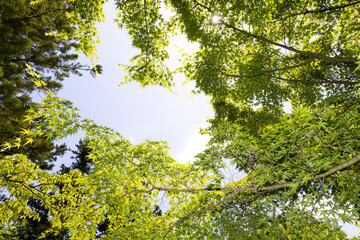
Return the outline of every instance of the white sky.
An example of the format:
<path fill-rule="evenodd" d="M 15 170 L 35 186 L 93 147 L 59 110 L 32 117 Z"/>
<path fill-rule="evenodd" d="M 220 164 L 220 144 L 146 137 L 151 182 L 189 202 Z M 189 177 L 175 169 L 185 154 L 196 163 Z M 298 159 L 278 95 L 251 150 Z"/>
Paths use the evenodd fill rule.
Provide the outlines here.
<path fill-rule="evenodd" d="M 184 76 L 176 75 L 177 86 L 173 89 L 178 95 L 172 93 L 168 90 L 160 87 L 148 87 L 143 90 L 137 82 L 117 87 L 118 83 L 122 81 L 126 74 L 118 64 L 128 64 L 130 59 L 139 51 L 131 47 L 130 39 L 124 30 L 119 30 L 113 20 L 116 15 L 115 6 L 111 3 L 107 3 L 104 11 L 106 18 L 105 24 L 98 24 L 98 31 L 102 44 L 98 46 L 98 53 L 104 72 L 96 78 L 92 78 L 87 72 L 81 77 L 74 76 L 64 81 L 62 90 L 57 95 L 73 102 L 75 107 L 79 109 L 82 117 L 92 119 L 98 124 L 110 127 L 121 133 L 126 138 L 138 144 L 146 139 L 159 140 L 165 140 L 169 143 L 171 156 L 183 163 L 188 162 L 195 155 L 203 150 L 209 137 L 199 135 L 199 127 L 206 125 L 206 119 L 213 116 L 213 110 L 209 103 L 210 99 L 204 96 L 190 94 L 195 84 L 189 83 L 183 87 Z M 186 48 L 188 53 L 197 49 L 196 45 L 188 45 L 184 36 L 176 36 L 170 43 L 169 53 L 173 56 L 168 62 L 172 68 L 178 67 L 177 55 L 177 48 Z M 70 145 L 77 144 L 78 138 L 70 138 Z M 89 60 L 82 57 L 79 62 L 91 64 Z"/>

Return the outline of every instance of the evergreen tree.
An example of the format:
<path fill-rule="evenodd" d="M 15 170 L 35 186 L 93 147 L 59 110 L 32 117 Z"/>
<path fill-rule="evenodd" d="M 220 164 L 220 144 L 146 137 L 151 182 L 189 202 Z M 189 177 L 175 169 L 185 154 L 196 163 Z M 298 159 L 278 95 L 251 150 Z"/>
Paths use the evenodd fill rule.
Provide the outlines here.
<path fill-rule="evenodd" d="M 67 0 L 43 1 L 33 4 L 31 0 L 15 0 L 13 1 L 0 1 L 0 117 L 0 145 L 17 137 L 22 129 L 30 127 L 23 120 L 23 116 L 32 104 L 31 94 L 37 89 L 27 69 L 27 65 L 31 66 L 35 71 L 41 75 L 41 79 L 46 83 L 46 89 L 54 93 L 61 88 L 61 81 L 72 73 L 80 75 L 80 70 L 88 70 L 92 74 L 101 71 L 101 67 L 90 68 L 75 61 L 79 55 L 74 53 L 74 48 L 79 44 L 71 38 L 75 30 L 75 26 L 70 25 L 66 13 L 72 10 L 72 6 Z M 1 156 L 17 153 L 26 153 L 32 161 L 36 163 L 43 169 L 50 170 L 57 156 L 61 156 L 66 150 L 65 145 L 56 145 L 44 138 L 38 137 L 33 145 L 6 152 L 0 152 Z M 69 35 L 67 39 L 54 36 L 50 33 L 61 33 Z"/>
<path fill-rule="evenodd" d="M 68 173 L 73 169 L 77 169 L 81 171 L 82 173 L 87 175 L 90 173 L 91 169 L 91 164 L 92 160 L 88 157 L 90 150 L 86 141 L 80 139 L 79 143 L 76 146 L 77 150 L 73 150 L 72 153 L 75 155 L 70 158 L 75 160 L 71 165 L 70 167 L 66 167 L 63 163 L 61 167 L 60 173 Z"/>
<path fill-rule="evenodd" d="M 76 61 L 78 57 L 74 50 L 79 45 L 72 37 L 76 28 L 66 16 L 73 8 L 69 1 L 61 0 L 49 1 L 45 0 L 34 4 L 29 0 L 16 0 L 12 1 L 0 1 L 0 125 L 0 145 L 17 138 L 22 130 L 33 126 L 24 121 L 24 116 L 30 107 L 35 107 L 31 95 L 39 90 L 34 83 L 29 71 L 28 66 L 41 75 L 41 80 L 45 82 L 47 91 L 56 92 L 62 87 L 61 81 L 72 74 L 81 75 L 81 71 L 89 71 L 92 77 L 101 72 L 101 66 L 97 65 L 94 69 L 83 65 Z M 51 226 L 48 220 L 49 210 L 41 204 L 39 199 L 34 198 L 28 201 L 28 206 L 36 211 L 40 217 L 39 221 L 29 218 L 22 219 L 21 213 L 11 227 L 2 229 L 1 236 L 5 239 L 36 239 Z M 63 156 L 67 148 L 65 144 L 56 144 L 46 137 L 38 136 L 31 145 L 22 146 L 16 149 L 0 151 L 0 158 L 17 153 L 26 154 L 32 162 L 36 163 L 41 169 L 48 170 L 52 169 L 57 158 Z M 46 239 L 65 239 L 68 235 L 67 230 L 61 230 L 58 236 L 50 234 Z M 66 39 L 50 34 L 53 33 L 64 33 L 69 37 Z M 8 195 L 2 195 L 1 201 L 7 201 Z M 42 118 L 36 121 L 41 122 Z"/>

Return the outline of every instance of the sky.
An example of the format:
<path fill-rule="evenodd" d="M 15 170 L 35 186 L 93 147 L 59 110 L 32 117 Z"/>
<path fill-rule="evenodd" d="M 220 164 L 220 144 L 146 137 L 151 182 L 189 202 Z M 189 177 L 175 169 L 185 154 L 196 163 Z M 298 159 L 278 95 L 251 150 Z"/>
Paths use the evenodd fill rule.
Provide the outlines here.
<path fill-rule="evenodd" d="M 82 117 L 92 119 L 98 124 L 113 128 L 126 138 L 137 144 L 147 139 L 156 140 L 166 140 L 170 148 L 170 155 L 180 162 L 185 163 L 193 160 L 193 156 L 200 152 L 204 149 L 209 137 L 199 134 L 199 128 L 206 126 L 208 118 L 213 117 L 213 110 L 209 103 L 210 99 L 202 95 L 195 95 L 190 92 L 194 89 L 194 83 L 191 82 L 183 86 L 184 76 L 176 74 L 175 81 L 178 85 L 172 89 L 176 94 L 172 93 L 167 89 L 159 87 L 148 87 L 144 89 L 137 83 L 132 83 L 125 85 L 117 86 L 124 78 L 126 74 L 119 64 L 128 64 L 130 59 L 139 51 L 131 46 L 131 41 L 125 30 L 119 29 L 113 21 L 116 15 L 114 3 L 106 3 L 104 11 L 106 17 L 105 24 L 101 23 L 97 25 L 101 44 L 97 46 L 99 62 L 103 67 L 103 73 L 95 78 L 91 77 L 89 73 L 84 73 L 82 77 L 73 76 L 63 81 L 63 87 L 57 95 L 73 102 L 74 106 L 79 109 Z M 169 52 L 171 59 L 167 62 L 173 70 L 179 65 L 178 56 L 179 58 L 178 48 L 185 48 L 188 53 L 197 50 L 196 44 L 189 45 L 184 36 L 178 36 L 170 40 Z M 82 55 L 78 61 L 91 65 L 91 61 Z M 70 139 L 70 145 L 76 145 L 79 135 Z"/>
<path fill-rule="evenodd" d="M 156 140 L 164 140 L 168 142 L 170 149 L 170 155 L 183 164 L 194 160 L 193 156 L 205 149 L 209 136 L 199 135 L 199 128 L 207 126 L 207 119 L 213 117 L 214 113 L 209 103 L 210 99 L 202 95 L 194 95 L 190 92 L 195 88 L 192 81 L 183 87 L 184 76 L 178 75 L 174 78 L 177 85 L 173 90 L 175 94 L 164 88 L 154 87 L 141 88 L 139 84 L 132 83 L 118 87 L 117 85 L 123 80 L 126 74 L 118 64 L 128 64 L 130 59 L 139 51 L 131 47 L 131 41 L 125 30 L 120 30 L 113 21 L 116 15 L 115 6 L 111 3 L 106 3 L 104 10 L 106 18 L 105 23 L 98 24 L 98 33 L 102 44 L 97 46 L 99 62 L 103 67 L 103 73 L 94 79 L 87 72 L 81 77 L 73 76 L 63 81 L 63 87 L 57 95 L 71 101 L 80 111 L 81 117 L 92 119 L 98 124 L 113 128 L 126 138 L 137 144 L 147 139 Z M 184 48 L 189 53 L 197 49 L 196 44 L 189 45 L 184 36 L 178 36 L 170 40 L 169 52 L 172 59 L 168 63 L 173 69 L 178 65 L 177 56 L 178 58 L 177 48 Z M 351 236 L 358 236 L 359 229 L 346 223 L 344 230 Z M 81 135 L 77 135 L 65 141 L 74 148 Z M 91 61 L 82 55 L 78 61 L 91 65 Z M 69 158 L 64 158 L 61 163 L 70 164 Z"/>

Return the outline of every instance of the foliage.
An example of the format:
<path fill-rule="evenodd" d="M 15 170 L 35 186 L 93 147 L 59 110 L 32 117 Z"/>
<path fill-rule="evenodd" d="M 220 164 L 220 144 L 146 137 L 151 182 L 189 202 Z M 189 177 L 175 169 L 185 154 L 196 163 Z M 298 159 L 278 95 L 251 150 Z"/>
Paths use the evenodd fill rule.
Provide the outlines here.
<path fill-rule="evenodd" d="M 302 212 L 301 209 L 294 209 L 285 213 L 280 213 L 276 212 L 277 208 L 275 203 L 269 199 L 265 198 L 253 203 L 237 204 L 235 200 L 228 203 L 219 211 L 213 212 L 208 223 L 208 231 L 197 231 L 195 227 L 191 234 L 192 239 L 256 239 L 326 239 L 331 236 L 335 239 L 343 239 L 347 236 L 343 231 L 320 221 L 315 218 L 310 214 Z"/>
<path fill-rule="evenodd" d="M 34 2 L 29 0 L 16 0 L 12 1 L 1 1 L 0 6 L 0 128 L 0 146 L 13 139 L 18 138 L 24 130 L 34 126 L 23 121 L 27 110 L 34 106 L 32 100 L 34 92 L 40 93 L 40 89 L 45 85 L 48 92 L 57 92 L 61 87 L 61 81 L 72 74 L 81 75 L 81 71 L 87 71 L 94 76 L 102 71 L 100 65 L 90 68 L 75 61 L 78 56 L 73 51 L 80 46 L 75 35 L 75 27 L 69 20 L 66 14 L 74 9 L 74 5 L 64 0 Z M 27 158 L 44 170 L 51 170 L 57 158 L 63 156 L 67 148 L 65 144 L 56 144 L 50 139 L 46 137 L 39 137 L 34 139 L 32 144 L 23 145 L 0 152 L 0 157 L 16 154 L 25 154 Z M 11 238 L 22 239 L 33 239 L 51 226 L 48 221 L 48 209 L 40 204 L 40 200 L 35 195 L 24 203 L 39 214 L 40 222 L 25 217 L 20 213 L 12 219 L 11 226 L 5 228 L 1 236 L 7 239 Z M 67 38 L 51 35 L 51 32 L 66 33 Z M 57 236 L 61 239 L 66 236 L 67 232 L 62 232 L 62 236 Z M 39 118 L 36 122 L 43 121 Z"/>
<path fill-rule="evenodd" d="M 51 225 L 49 221 L 49 209 L 43 205 L 40 199 L 29 199 L 28 204 L 26 204 L 40 216 L 40 220 L 26 217 L 22 217 L 22 214 L 19 214 L 18 218 L 14 218 L 9 226 L 0 231 L 0 239 L 37 239 L 45 232 L 51 229 Z M 80 170 L 84 174 L 89 174 L 91 161 L 92 160 L 87 157 L 90 150 L 87 146 L 87 142 L 80 140 L 76 147 L 78 149 L 71 152 L 75 155 L 70 158 L 75 159 L 75 160 L 70 167 L 62 165 L 59 174 L 69 174 L 70 170 L 76 169 Z M 70 235 L 67 229 L 63 229 L 56 235 L 52 234 L 48 234 L 45 239 L 68 239 Z M 97 238 L 106 233 L 107 226 L 104 222 L 101 226 L 98 226 L 99 233 L 97 234 Z M 6 200 L 6 195 L 3 195 L 2 201 Z"/>
<path fill-rule="evenodd" d="M 42 233 L 48 230 L 51 226 L 48 220 L 49 210 L 44 206 L 43 206 L 41 201 L 37 199 L 29 199 L 28 206 L 38 213 L 39 219 L 28 218 L 23 216 L 21 213 L 13 217 L 12 222 L 7 226 L 0 230 L 0 239 L 21 239 L 26 240 L 39 239 Z M 69 233 L 65 230 L 61 230 L 57 235 L 50 234 L 44 239 L 57 239 L 61 240 L 69 238 Z M 7 199 L 5 196 L 4 199 L 0 199 L 3 201 Z"/>
<path fill-rule="evenodd" d="M 88 157 L 92 162 L 91 170 L 86 175 L 75 169 L 63 174 L 52 174 L 40 169 L 24 155 L 18 154 L 0 157 L 0 184 L 7 198 L 0 203 L 0 210 L 4 213 L 0 220 L 0 224 L 10 225 L 17 213 L 29 218 L 40 219 L 39 214 L 24 203 L 35 196 L 49 212 L 51 228 L 46 234 L 56 234 L 65 229 L 71 233 L 71 239 L 90 239 L 96 236 L 98 224 L 107 221 L 106 239 L 234 239 L 240 236 L 245 239 L 347 239 L 338 225 L 339 220 L 354 224 L 360 220 L 359 187 L 360 136 L 359 77 L 356 67 L 360 50 L 357 19 L 359 2 L 342 0 L 306 1 L 265 0 L 261 1 L 219 1 L 171 0 L 164 2 L 175 9 L 176 14 L 167 24 L 160 15 L 160 2 L 154 0 L 142 1 L 116 1 L 119 12 L 118 25 L 127 29 L 140 53 L 133 60 L 127 81 L 138 81 L 144 86 L 155 84 L 167 87 L 172 85 L 170 75 L 163 63 L 167 56 L 164 50 L 168 43 L 168 36 L 177 26 L 192 41 L 200 42 L 200 50 L 187 60 L 183 69 L 188 78 L 196 82 L 198 91 L 210 95 L 217 115 L 210 128 L 203 130 L 212 136 L 207 149 L 197 156 L 197 161 L 188 165 L 179 164 L 168 155 L 166 143 L 148 140 L 135 146 L 114 130 L 97 125 L 90 120 L 82 119 L 69 101 L 49 96 L 33 109 L 29 110 L 26 119 L 32 127 L 23 131 L 22 135 L 2 147 L 5 152 L 17 147 L 30 145 L 39 137 L 62 139 L 83 130 L 89 151 Z M 243 176 L 226 182 L 225 168 L 231 167 Z M 156 206 L 166 199 L 166 211 L 164 215 L 157 214 Z M 281 106 L 289 100 L 292 105 L 292 114 L 285 113 Z M 221 20 L 217 25 L 211 23 L 211 17 L 217 14 Z M 86 6 L 77 10 L 90 14 L 91 9 Z M 41 88 L 47 90 L 42 82 L 38 82 Z"/>
<path fill-rule="evenodd" d="M 199 91 L 209 95 L 217 102 L 224 102 L 235 107 L 254 105 L 262 106 L 276 116 L 281 109 L 282 103 L 290 101 L 294 106 L 301 105 L 311 106 L 316 103 L 335 103 L 352 101 L 357 88 L 359 73 L 354 71 L 359 53 L 359 38 L 358 24 L 354 20 L 358 12 L 358 1 L 267 1 L 258 2 L 250 1 L 193 1 L 173 0 L 172 2 L 179 16 L 182 28 L 189 39 L 200 43 L 200 51 L 186 63 L 184 71 L 190 79 L 195 81 Z M 210 23 L 210 18 L 217 13 L 221 18 L 220 24 L 216 25 Z M 222 109 L 216 109 L 219 114 L 226 115 Z"/>
<path fill-rule="evenodd" d="M 159 229 L 160 217 L 153 214 L 153 206 L 154 200 L 149 194 L 157 195 L 161 188 L 152 191 L 149 183 L 161 186 L 165 184 L 171 186 L 177 185 L 179 177 L 176 173 L 180 173 L 183 167 L 167 156 L 166 147 L 163 143 L 149 141 L 140 145 L 134 146 L 110 129 L 103 127 L 98 127 L 89 120 L 80 121 L 73 109 L 66 109 L 70 106 L 56 99 L 45 99 L 47 106 L 36 112 L 31 113 L 33 119 L 41 117 L 50 121 L 40 123 L 39 129 L 50 126 L 54 135 L 60 139 L 74 132 L 80 128 L 87 133 L 87 140 L 92 151 L 89 156 L 93 159 L 94 167 L 91 174 L 87 177 L 83 176 L 77 171 L 72 170 L 69 174 L 61 175 L 49 175 L 27 162 L 25 157 L 18 155 L 3 158 L 2 163 L 2 182 L 7 188 L 11 196 L 8 200 L 3 202 L 2 207 L 3 212 L 12 212 L 14 206 L 21 209 L 28 216 L 35 214 L 26 206 L 18 205 L 22 195 L 32 189 L 39 192 L 40 196 L 57 217 L 52 218 L 51 222 L 59 229 L 64 227 L 73 232 L 72 238 L 80 238 L 89 237 L 96 232 L 94 226 L 87 226 L 90 235 L 78 235 L 78 231 L 85 231 L 79 226 L 85 221 L 94 224 L 99 223 L 101 219 L 101 213 L 106 213 L 111 224 L 109 230 L 109 236 L 130 236 L 135 237 L 145 231 L 153 231 L 154 237 L 157 233 L 153 230 Z M 9 167 L 14 169 L 14 158 L 30 172 L 17 168 L 21 172 L 8 172 Z M 34 129 L 26 134 L 31 138 L 43 133 Z M 56 188 L 54 184 L 66 186 L 66 190 Z M 2 218 L 2 222 L 8 222 L 11 216 L 7 214 L 8 218 Z M 157 177 L 160 175 L 173 177 L 168 179 Z M 94 206 L 92 215 L 86 210 Z M 194 176 L 187 176 L 191 181 L 195 181 Z M 71 207 L 66 203 L 78 203 Z M 81 196 L 79 200 L 72 199 L 77 196 Z M 115 226 L 123 226 L 116 230 Z M 67 220 L 62 223 L 59 219 Z M 18 182 L 21 186 L 15 186 Z M 74 223 L 75 218 L 78 223 Z"/>
<path fill-rule="evenodd" d="M 140 53 L 135 56 L 131 59 L 131 65 L 127 66 L 125 64 L 124 68 L 128 73 L 123 83 L 134 81 L 138 82 L 144 87 L 151 85 L 155 85 L 169 88 L 173 86 L 172 77 L 172 73 L 168 67 L 164 63 L 169 56 L 165 48 L 169 45 L 169 31 L 171 31 L 171 25 L 164 20 L 160 13 L 160 0 L 123 0 L 116 1 L 116 5 L 119 10 L 118 18 L 116 21 L 121 29 L 125 27 L 132 39 L 132 45 L 140 50 Z"/>
<path fill-rule="evenodd" d="M 26 217 L 40 220 L 39 213 L 25 204 L 30 199 L 35 197 L 41 200 L 41 204 L 49 210 L 49 215 L 54 218 L 50 221 L 58 234 L 63 229 L 70 225 L 74 228 L 73 234 L 79 234 L 79 230 L 74 230 L 81 225 L 82 231 L 89 231 L 95 227 L 91 225 L 99 221 L 96 214 L 97 210 L 93 208 L 91 199 L 81 198 L 82 186 L 87 184 L 79 171 L 74 171 L 66 175 L 52 175 L 43 170 L 40 170 L 37 165 L 32 163 L 22 154 L 3 157 L 1 166 L 2 186 L 6 181 L 8 196 L 1 204 L 0 208 L 3 213 L 1 217 L 1 222 L 11 223 L 8 221 L 18 215 L 16 214 L 22 212 L 22 217 Z M 84 233 L 85 238 L 90 236 Z M 84 221 L 89 223 L 84 225 Z M 83 228 L 87 224 L 87 227 Z"/>
<path fill-rule="evenodd" d="M 233 118 L 233 114 L 246 113 L 252 105 L 262 106 L 269 119 L 275 119 L 281 115 L 283 103 L 290 101 L 293 105 L 334 104 L 353 101 L 357 88 L 359 72 L 355 71 L 359 49 L 358 25 L 355 20 L 358 13 L 358 1 L 310 1 L 273 1 L 267 0 L 260 3 L 252 1 L 222 1 L 170 0 L 162 2 L 151 0 L 143 1 L 116 1 L 119 12 L 118 20 L 119 26 L 128 30 L 133 46 L 141 50 L 140 54 L 134 57 L 130 66 L 126 66 L 129 74 L 124 82 L 137 81 L 143 86 L 156 85 L 171 87 L 173 83 L 166 67 L 162 62 L 169 56 L 165 50 L 170 36 L 179 27 L 189 40 L 200 44 L 200 50 L 193 56 L 185 58 L 183 71 L 190 80 L 196 82 L 197 90 L 212 97 L 214 105 L 226 105 L 230 108 L 215 107 L 216 114 L 227 120 Z M 175 16 L 166 21 L 159 12 L 160 7 L 164 5 L 175 9 Z M 220 16 L 220 24 L 212 24 L 211 19 L 213 15 Z"/>
<path fill-rule="evenodd" d="M 3 69 L 1 76 L 0 89 L 0 145 L 18 136 L 21 130 L 30 126 L 22 121 L 26 111 L 32 104 L 31 94 L 35 91 L 39 91 L 39 85 L 34 84 L 33 77 L 40 77 L 50 92 L 57 92 L 61 87 L 61 81 L 71 73 L 81 75 L 80 71 L 85 70 L 94 74 L 94 71 L 101 72 L 101 66 L 96 66 L 97 69 L 86 67 L 75 61 L 78 55 L 73 53 L 78 44 L 74 36 L 75 27 L 69 23 L 65 13 L 73 7 L 66 1 L 61 0 L 53 1 L 44 1 L 32 5 L 30 0 L 17 0 L 15 1 L 1 1 L 0 6 L 0 39 L 2 43 L 0 47 L 0 68 Z M 57 156 L 62 155 L 66 149 L 65 145 L 57 146 L 44 138 L 37 138 L 32 146 L 24 147 L 8 152 L 2 152 L 2 154 L 26 153 L 29 158 L 44 169 L 51 169 Z M 65 39 L 54 36 L 48 36 L 48 32 L 66 32 L 69 38 Z M 29 67 L 38 73 L 32 76 Z"/>
<path fill-rule="evenodd" d="M 314 115 L 304 108 L 294 111 L 292 115 L 282 118 L 280 124 L 264 128 L 257 139 L 248 134 L 244 129 L 235 125 L 228 125 L 214 134 L 211 146 L 194 165 L 181 165 L 167 155 L 167 145 L 161 142 L 147 141 L 138 145 L 133 145 L 119 134 L 109 128 L 98 126 L 89 120 L 81 120 L 75 110 L 68 102 L 55 98 L 46 98 L 38 110 L 29 112 L 28 120 L 44 119 L 36 129 L 29 130 L 20 141 L 26 143 L 31 139 L 49 132 L 61 139 L 80 130 L 86 132 L 86 140 L 92 150 L 89 156 L 95 165 L 88 177 L 73 169 L 67 174 L 49 174 L 39 169 L 22 155 L 7 156 L 2 159 L 2 185 L 10 194 L 7 200 L 3 201 L 1 207 L 3 212 L 2 223 L 8 223 L 15 212 L 22 212 L 24 216 L 38 218 L 37 214 L 21 202 L 36 195 L 50 211 L 50 220 L 55 233 L 65 228 L 72 233 L 71 239 L 90 238 L 96 234 L 96 226 L 107 216 L 109 223 L 107 238 L 141 239 L 145 236 L 155 238 L 170 238 L 202 236 L 213 228 L 212 218 L 225 215 L 213 213 L 227 211 L 227 204 L 233 202 L 238 206 L 245 206 L 249 203 L 261 206 L 266 202 L 274 202 L 277 209 L 283 213 L 275 218 L 285 217 L 286 222 L 277 222 L 290 234 L 294 226 L 298 226 L 299 232 L 293 234 L 304 234 L 303 228 L 309 221 L 300 219 L 309 217 L 327 233 L 337 231 L 338 216 L 346 222 L 352 222 L 359 217 L 356 199 L 359 193 L 357 181 L 353 173 L 357 171 L 356 163 L 360 161 L 359 148 L 359 124 L 353 121 L 358 121 L 360 115 L 358 105 L 343 113 L 345 121 L 335 121 L 333 116 L 341 114 L 337 109 L 318 110 Z M 224 165 L 224 159 L 231 159 L 240 168 L 248 172 L 245 177 L 227 184 L 221 184 L 223 177 L 219 168 Z M 159 197 L 162 192 L 166 192 L 166 197 L 169 201 L 168 210 L 164 216 L 153 215 L 154 205 L 159 203 Z M 257 234 L 275 236 L 270 226 Z M 314 219 L 312 214 L 318 214 L 326 222 L 322 223 Z M 299 140 L 304 143 L 300 147 L 292 144 Z M 309 231 L 304 239 L 310 239 L 313 233 Z M 342 232 L 337 232 L 338 236 L 345 236 Z M 297 215 L 300 209 L 304 216 Z M 339 147 L 346 144 L 346 148 Z M 40 131 L 47 128 L 46 132 Z"/>
<path fill-rule="evenodd" d="M 78 52 L 83 52 L 87 57 L 91 57 L 93 60 L 96 56 L 96 48 L 95 44 L 101 42 L 97 36 L 96 22 L 102 22 L 104 18 L 103 11 L 103 5 L 108 0 L 67 0 L 72 7 L 66 15 L 68 21 L 71 25 L 76 26 L 76 30 L 71 36 L 80 43 L 77 49 Z M 51 32 L 50 35 L 59 36 L 65 38 L 65 39 L 69 36 L 67 32 Z M 40 0 L 41 2 L 46 0 Z"/>

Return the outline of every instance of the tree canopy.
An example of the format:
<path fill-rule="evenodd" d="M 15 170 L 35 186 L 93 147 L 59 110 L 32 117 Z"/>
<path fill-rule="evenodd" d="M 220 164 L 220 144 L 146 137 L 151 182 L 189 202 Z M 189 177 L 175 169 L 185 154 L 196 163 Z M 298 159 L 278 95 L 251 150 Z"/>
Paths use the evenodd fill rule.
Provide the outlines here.
<path fill-rule="evenodd" d="M 0 119 L 0 145 L 18 136 L 21 129 L 31 127 L 23 122 L 24 116 L 32 104 L 31 94 L 39 89 L 29 71 L 28 66 L 41 75 L 41 80 L 46 84 L 47 90 L 55 93 L 62 87 L 61 81 L 71 74 L 81 75 L 81 71 L 89 71 L 94 74 L 96 69 L 85 66 L 76 61 L 78 55 L 73 51 L 80 46 L 75 34 L 75 25 L 66 17 L 66 13 L 71 11 L 73 5 L 66 1 L 44 1 L 34 4 L 29 0 L 16 0 L 12 1 L 0 1 L 0 39 L 2 43 L 0 47 Z M 66 149 L 64 145 L 55 146 L 55 144 L 43 138 L 37 138 L 32 146 L 20 147 L 17 150 L 13 149 L 9 152 L 2 152 L 1 154 L 26 153 L 31 160 L 45 169 L 51 169 L 57 156 L 61 155 Z M 51 32 L 65 33 L 67 38 L 50 35 Z M 96 66 L 100 72 L 100 66 Z"/>
<path fill-rule="evenodd" d="M 210 122 L 211 126 L 203 131 L 211 136 L 208 148 L 197 156 L 197 161 L 191 164 L 180 164 L 168 154 L 166 143 L 148 140 L 135 146 L 118 132 L 82 118 L 70 102 L 50 95 L 45 82 L 34 80 L 48 96 L 27 111 L 26 121 L 32 125 L 18 137 L 2 145 L 2 152 L 22 146 L 30 146 L 40 137 L 60 140 L 82 130 L 85 134 L 86 148 L 92 167 L 74 162 L 74 170 L 66 169 L 60 174 L 51 174 L 30 161 L 26 153 L 2 155 L 0 159 L 0 184 L 7 198 L 0 202 L 0 223 L 7 227 L 19 213 L 26 218 L 42 219 L 39 213 L 24 203 L 35 197 L 47 209 L 51 226 L 43 235 L 56 234 L 66 229 L 73 239 L 91 239 L 99 234 L 99 224 L 107 223 L 102 239 L 239 239 L 348 239 L 339 225 L 340 221 L 357 225 L 360 218 L 359 186 L 360 138 L 359 72 L 357 68 L 359 49 L 359 1 L 337 0 L 290 0 L 237 1 L 191 0 L 146 0 L 138 1 L 122 0 L 116 2 L 119 13 L 117 21 L 120 27 L 127 29 L 133 44 L 140 52 L 126 68 L 129 73 L 125 82 L 138 81 L 142 86 L 157 85 L 169 88 L 173 87 L 172 73 L 165 64 L 169 36 L 179 30 L 190 40 L 200 44 L 199 52 L 185 58 L 181 69 L 190 81 L 196 81 L 196 91 L 210 96 L 216 115 Z M 79 42 L 79 48 L 91 55 L 95 31 L 95 22 L 101 19 L 101 8 L 103 1 L 69 1 L 74 7 L 69 10 L 68 21 L 79 26 L 79 32 L 75 34 Z M 242 176 L 229 182 L 223 172 L 226 167 L 233 168 Z M 176 14 L 168 20 L 161 16 L 162 3 L 172 8 Z M 37 79 L 42 70 L 28 68 L 29 74 Z M 287 102 L 291 103 L 291 113 L 284 112 L 283 105 Z M 53 37 L 64 38 L 68 33 L 61 31 Z M 167 203 L 160 215 L 158 207 L 160 202 Z"/>

